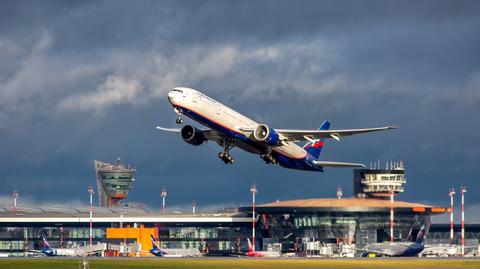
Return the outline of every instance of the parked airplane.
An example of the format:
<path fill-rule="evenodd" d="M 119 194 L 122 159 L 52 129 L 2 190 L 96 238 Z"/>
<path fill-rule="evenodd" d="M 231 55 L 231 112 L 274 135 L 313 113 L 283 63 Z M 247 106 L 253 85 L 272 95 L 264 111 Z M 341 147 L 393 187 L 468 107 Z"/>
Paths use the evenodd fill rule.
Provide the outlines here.
<path fill-rule="evenodd" d="M 366 257 L 370 255 L 383 256 L 416 256 L 424 250 L 424 245 L 425 225 L 423 225 L 417 235 L 415 242 L 388 242 L 371 244 L 360 250 L 363 252 L 362 256 Z"/>
<path fill-rule="evenodd" d="M 265 124 L 261 124 L 254 121 L 196 90 L 182 87 L 176 87 L 168 93 L 168 99 L 178 116 L 176 123 L 183 124 L 181 116 L 185 115 L 210 129 L 200 130 L 190 125 L 186 125 L 182 128 L 165 128 L 159 126 L 155 127 L 160 130 L 179 133 L 185 142 L 197 146 L 209 140 L 214 141 L 224 149 L 217 155 L 226 164 L 235 162 L 229 151 L 236 146 L 248 152 L 259 155 L 268 164 L 279 164 L 284 167 L 293 169 L 317 171 L 323 172 L 323 167 L 366 167 L 362 164 L 326 161 L 317 160 L 324 145 L 324 139 L 331 138 L 339 141 L 342 137 L 352 135 L 398 128 L 391 126 L 376 128 L 361 129 L 329 130 L 330 124 L 327 120 L 316 130 L 275 129 Z M 302 148 L 294 142 L 307 141 Z"/>
<path fill-rule="evenodd" d="M 202 255 L 199 250 L 195 248 L 177 249 L 174 248 L 162 249 L 158 247 L 155 239 L 153 235 L 151 235 L 152 248 L 149 252 L 154 255 L 158 257 L 197 257 L 202 256 Z"/>
<path fill-rule="evenodd" d="M 42 236 L 44 247 L 40 250 L 29 250 L 29 252 L 42 254 L 48 256 L 72 256 L 97 255 L 103 252 L 106 248 L 106 244 L 98 244 L 91 246 L 87 246 L 72 248 L 51 248 L 45 236 Z"/>
<path fill-rule="evenodd" d="M 151 248 L 150 253 L 154 255 L 159 257 L 163 257 L 165 255 L 165 251 L 164 253 L 160 248 L 158 248 L 156 241 L 153 236 L 152 234 L 151 236 L 152 246 L 152 250 Z"/>
<path fill-rule="evenodd" d="M 42 236 L 44 247 L 39 251 L 35 250 L 31 250 L 30 252 L 41 253 L 47 256 L 75 256 L 75 250 L 70 248 L 51 248 L 45 236 Z"/>
<path fill-rule="evenodd" d="M 279 257 L 282 255 L 278 252 L 274 251 L 254 251 L 253 248 L 252 244 L 249 238 L 247 238 L 248 246 L 248 251 L 246 254 L 246 256 L 251 257 Z"/>

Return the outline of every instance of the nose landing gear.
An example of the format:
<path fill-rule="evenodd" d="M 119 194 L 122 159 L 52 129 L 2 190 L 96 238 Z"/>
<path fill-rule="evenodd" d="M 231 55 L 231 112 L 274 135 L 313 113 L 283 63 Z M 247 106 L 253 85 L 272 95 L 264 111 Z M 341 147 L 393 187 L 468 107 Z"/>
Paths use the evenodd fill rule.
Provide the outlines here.
<path fill-rule="evenodd" d="M 179 108 L 175 107 L 174 110 L 178 116 L 176 120 L 176 124 L 181 124 L 183 123 L 183 119 L 180 117 L 182 116 L 182 112 Z"/>

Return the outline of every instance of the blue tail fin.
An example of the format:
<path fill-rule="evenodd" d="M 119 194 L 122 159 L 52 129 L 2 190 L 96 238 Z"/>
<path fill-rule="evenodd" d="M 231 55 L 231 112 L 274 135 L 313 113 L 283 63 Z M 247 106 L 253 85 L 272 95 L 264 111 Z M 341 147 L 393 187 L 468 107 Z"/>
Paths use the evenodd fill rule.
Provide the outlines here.
<path fill-rule="evenodd" d="M 421 228 L 419 232 L 418 231 L 417 236 L 415 242 L 416 243 L 422 245 L 424 244 L 425 226 L 425 223 Z"/>
<path fill-rule="evenodd" d="M 153 235 L 151 235 L 152 246 L 152 250 L 154 250 L 158 249 L 158 246 L 156 244 L 156 240 L 155 240 Z"/>
<path fill-rule="evenodd" d="M 309 141 L 303 147 L 310 155 L 316 159 L 318 159 L 325 142 L 324 143 L 324 139 L 320 139 L 318 140 L 317 140 L 313 143 Z M 319 130 L 328 130 L 330 126 L 330 122 L 326 121 L 324 121 L 318 129 Z"/>
<path fill-rule="evenodd" d="M 42 239 L 44 244 L 44 249 L 50 249 L 50 246 L 47 240 L 45 234 L 43 237 L 42 235 Z"/>

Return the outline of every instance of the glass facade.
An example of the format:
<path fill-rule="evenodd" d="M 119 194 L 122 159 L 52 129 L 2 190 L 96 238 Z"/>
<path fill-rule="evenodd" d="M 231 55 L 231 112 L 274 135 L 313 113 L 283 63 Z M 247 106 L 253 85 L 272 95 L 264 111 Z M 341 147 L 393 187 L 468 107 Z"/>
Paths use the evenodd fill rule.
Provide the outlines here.
<path fill-rule="evenodd" d="M 388 209 L 362 208 L 354 212 L 351 208 L 289 208 L 259 207 L 255 242 L 257 250 L 275 249 L 284 252 L 295 252 L 300 255 L 304 255 L 307 242 L 318 242 L 324 245 L 338 246 L 355 244 L 355 248 L 361 248 L 369 244 L 390 240 L 390 215 Z M 219 222 L 213 216 L 210 222 L 201 221 L 197 222 L 192 215 L 193 222 L 149 222 L 123 223 L 123 227 L 154 227 L 158 229 L 158 241 L 161 248 L 183 249 L 194 248 L 205 254 L 219 255 L 233 253 L 243 253 L 247 251 L 247 238 L 251 238 L 251 208 L 241 208 L 231 218 L 231 222 Z M 89 231 L 88 222 L 76 223 L 60 222 L 53 224 L 26 222 L 19 227 L 13 227 L 12 224 L 0 223 L 0 252 L 23 253 L 25 249 L 38 250 L 43 247 L 42 236 L 46 236 L 53 248 L 70 248 L 87 245 L 89 241 Z M 426 224 L 428 232 L 431 220 L 431 213 L 416 212 L 410 208 L 395 211 L 394 234 L 394 241 L 412 241 L 423 224 Z M 133 239 L 106 239 L 106 229 L 110 227 L 120 227 L 120 222 L 95 223 L 93 230 L 93 243 L 102 242 L 112 245 L 135 243 Z M 449 243 L 449 225 L 438 226 L 426 234 L 426 242 L 439 243 Z M 477 243 L 480 235 L 480 227 L 468 223 L 466 231 L 466 242 Z M 457 234 L 460 227 L 456 227 Z"/>
<path fill-rule="evenodd" d="M 226 253 L 235 253 L 247 251 L 246 236 L 252 233 L 248 227 L 159 227 L 159 246 L 162 248 L 184 248 L 182 249 L 195 248 L 205 253 L 219 254 Z M 8 227 L 4 227 L 0 229 L 0 252 L 24 252 L 25 249 L 34 250 L 40 250 L 43 246 L 42 236 L 46 236 L 51 247 L 56 248 L 70 248 L 87 245 L 89 242 L 89 228 L 79 227 L 28 227 L 22 228 Z M 102 242 L 121 244 L 125 240 L 106 240 L 106 228 L 93 228 L 93 243 Z M 135 243 L 134 240 L 128 239 L 126 243 Z"/>
<path fill-rule="evenodd" d="M 290 213 L 286 213 L 287 211 L 274 214 L 262 212 L 259 225 L 261 233 L 258 237 L 270 243 L 281 243 L 283 252 L 295 250 L 298 251 L 301 247 L 302 243 L 313 241 L 319 241 L 322 243 L 332 243 L 337 244 L 341 242 L 348 244 L 356 244 L 357 247 L 362 247 L 368 244 L 386 241 L 390 239 L 390 227 L 389 212 L 346 212 Z M 421 227 L 424 223 L 428 226 L 430 223 L 430 215 L 409 213 L 407 214 L 397 214 L 395 218 L 394 227 L 394 240 L 399 241 L 412 240 Z"/>

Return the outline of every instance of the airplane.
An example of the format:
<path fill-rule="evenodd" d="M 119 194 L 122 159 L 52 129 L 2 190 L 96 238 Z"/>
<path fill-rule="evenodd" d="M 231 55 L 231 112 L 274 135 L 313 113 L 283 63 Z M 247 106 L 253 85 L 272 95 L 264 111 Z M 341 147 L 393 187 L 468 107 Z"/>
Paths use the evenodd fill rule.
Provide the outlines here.
<path fill-rule="evenodd" d="M 149 252 L 154 255 L 158 257 L 162 257 L 166 254 L 159 248 L 158 247 L 156 241 L 153 236 L 154 235 L 151 235 L 152 247 L 152 248 Z"/>
<path fill-rule="evenodd" d="M 424 250 L 424 245 L 425 225 L 423 225 L 417 235 L 415 242 L 387 242 L 370 244 L 364 248 L 359 250 L 359 251 L 363 252 L 362 257 L 369 257 L 370 255 L 395 257 L 402 256 L 416 256 Z"/>
<path fill-rule="evenodd" d="M 399 127 L 390 126 L 375 128 L 336 130 L 329 130 L 330 122 L 324 121 L 317 130 L 275 129 L 266 124 L 256 122 L 239 113 L 197 90 L 183 87 L 177 87 L 168 92 L 168 99 L 178 117 L 175 123 L 183 124 L 182 115 L 186 116 L 209 128 L 201 130 L 191 125 L 186 125 L 181 128 L 165 128 L 157 125 L 156 129 L 180 134 L 184 141 L 194 146 L 198 146 L 209 140 L 217 143 L 224 150 L 217 155 L 225 164 L 234 164 L 234 159 L 230 154 L 231 148 L 238 147 L 248 152 L 259 155 L 268 164 L 278 164 L 285 168 L 323 172 L 325 167 L 365 167 L 365 165 L 357 163 L 336 162 L 319 160 L 319 156 L 325 143 L 325 139 L 333 138 L 338 141 L 345 136 L 394 129 Z M 303 148 L 295 143 L 301 141 L 307 141 Z"/>
<path fill-rule="evenodd" d="M 158 247 L 155 239 L 153 235 L 151 235 L 152 248 L 149 252 L 155 256 L 160 257 L 189 257 L 193 256 L 197 257 L 202 255 L 198 249 L 192 248 L 182 249 L 176 248 L 162 249 Z"/>
<path fill-rule="evenodd" d="M 45 236 L 42 236 L 42 241 L 43 239 L 44 246 L 40 251 L 34 250 L 28 252 L 41 253 L 47 256 L 75 256 L 75 251 L 74 249 L 64 248 L 51 248 Z"/>
<path fill-rule="evenodd" d="M 254 251 L 253 248 L 252 244 L 249 238 L 247 238 L 248 246 L 248 251 L 246 254 L 246 256 L 251 257 L 279 257 L 282 255 L 278 252 L 274 251 Z"/>

